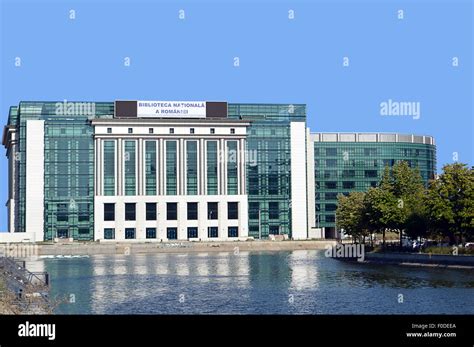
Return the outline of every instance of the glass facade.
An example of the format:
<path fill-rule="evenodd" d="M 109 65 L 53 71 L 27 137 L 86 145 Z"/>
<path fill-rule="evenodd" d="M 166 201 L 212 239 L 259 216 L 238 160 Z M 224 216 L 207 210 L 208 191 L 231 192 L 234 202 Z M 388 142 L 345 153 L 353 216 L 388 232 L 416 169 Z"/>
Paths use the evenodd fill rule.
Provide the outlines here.
<path fill-rule="evenodd" d="M 198 166 L 197 159 L 197 141 L 186 141 L 186 173 L 187 191 L 187 195 L 197 195 L 198 191 L 198 171 L 197 164 Z"/>
<path fill-rule="evenodd" d="M 16 128 L 18 136 L 17 153 L 15 157 L 16 175 L 15 179 L 18 183 L 15 190 L 16 204 L 15 232 L 25 232 L 26 180 L 26 120 L 44 120 L 44 240 L 50 240 L 54 237 L 72 237 L 78 240 L 89 240 L 93 238 L 94 224 L 94 210 L 93 206 L 94 196 L 94 153 L 93 130 L 88 118 L 92 116 L 98 118 L 113 113 L 113 103 L 89 103 L 93 108 L 82 108 L 74 107 L 62 108 L 63 103 L 49 102 L 20 102 L 19 106 L 10 109 L 8 124 Z"/>
<path fill-rule="evenodd" d="M 136 141 L 129 140 L 125 141 L 124 163 L 125 171 L 124 169 L 125 183 L 125 195 L 136 195 Z"/>
<path fill-rule="evenodd" d="M 434 145 L 420 143 L 400 142 L 314 142 L 315 212 L 314 227 L 335 228 L 336 224 L 335 212 L 337 208 L 337 195 L 342 194 L 347 195 L 352 191 L 366 191 L 371 187 L 376 187 L 382 177 L 385 165 L 391 167 L 397 162 L 406 161 L 410 167 L 418 168 L 425 184 L 434 177 L 436 166 L 436 149 Z"/>
<path fill-rule="evenodd" d="M 217 141 L 206 141 L 207 161 L 207 195 L 214 195 L 218 194 L 218 164 Z"/>
<path fill-rule="evenodd" d="M 290 122 L 306 122 L 306 106 L 302 104 L 228 104 L 228 117 L 252 121 L 247 131 L 246 152 L 246 169 L 247 189 L 249 208 L 249 236 L 266 238 L 278 228 L 280 234 L 291 234 L 291 150 Z M 279 214 L 277 218 L 270 218 L 270 207 L 277 202 L 279 206 Z"/>
<path fill-rule="evenodd" d="M 103 142 L 104 146 L 104 163 L 103 161 L 104 169 L 104 195 L 111 196 L 115 195 L 115 140 L 107 140 Z"/>
<path fill-rule="evenodd" d="M 166 141 L 166 195 L 176 195 L 177 193 L 177 141 Z"/>
<path fill-rule="evenodd" d="M 227 149 L 227 195 L 233 195 L 238 194 L 238 152 L 237 148 L 238 144 L 237 141 L 226 141 Z"/>
<path fill-rule="evenodd" d="M 156 152 L 156 141 L 145 141 L 145 166 L 146 166 L 145 170 L 146 178 L 145 177 L 146 183 L 146 195 L 157 195 L 157 180 L 156 159 L 157 161 Z"/>

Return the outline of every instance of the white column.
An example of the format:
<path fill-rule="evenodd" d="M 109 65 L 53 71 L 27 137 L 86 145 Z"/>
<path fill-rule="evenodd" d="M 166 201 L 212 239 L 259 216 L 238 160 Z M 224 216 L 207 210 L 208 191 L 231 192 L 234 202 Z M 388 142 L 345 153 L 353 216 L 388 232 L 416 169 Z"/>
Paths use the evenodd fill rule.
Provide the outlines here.
<path fill-rule="evenodd" d="M 307 222 L 308 230 L 312 230 L 316 232 L 316 237 L 322 237 L 320 231 L 315 229 L 318 227 L 315 223 L 316 218 L 315 213 L 315 174 L 314 151 L 314 138 L 311 136 L 309 127 L 306 129 L 307 149 L 306 147 L 307 155 L 307 203 L 308 207 L 307 214 Z"/>
<path fill-rule="evenodd" d="M 34 241 L 43 241 L 44 239 L 44 151 L 44 120 L 26 120 L 26 184 L 25 188 L 26 192 L 25 197 L 26 204 L 25 215 L 25 226 L 26 232 L 34 234 Z"/>
<path fill-rule="evenodd" d="M 115 171 L 116 194 L 117 195 L 123 195 L 124 191 L 123 170 L 124 161 L 123 148 L 123 140 L 120 138 L 116 140 L 115 145 L 115 164 L 116 162 Z"/>
<path fill-rule="evenodd" d="M 295 239 L 307 239 L 307 206 L 306 185 L 307 181 L 306 176 L 306 129 L 305 122 L 291 122 L 290 128 L 291 144 L 291 191 L 292 237 Z"/>

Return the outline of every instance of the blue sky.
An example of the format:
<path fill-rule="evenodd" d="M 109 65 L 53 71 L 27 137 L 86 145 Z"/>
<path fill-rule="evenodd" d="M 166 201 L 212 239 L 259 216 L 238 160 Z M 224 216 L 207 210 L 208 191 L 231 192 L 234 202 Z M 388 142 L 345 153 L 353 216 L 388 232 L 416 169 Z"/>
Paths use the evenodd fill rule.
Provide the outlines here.
<path fill-rule="evenodd" d="M 9 105 L 16 105 L 22 100 L 73 100 L 112 101 L 117 99 L 164 100 L 225 100 L 232 102 L 306 103 L 308 113 L 308 126 L 314 131 L 370 131 L 410 133 L 434 135 L 438 148 L 438 172 L 443 164 L 453 162 L 453 152 L 458 152 L 459 161 L 474 165 L 473 120 L 473 4 L 470 0 L 348 1 L 197 1 L 43 1 L 1 0 L 0 57 L 1 61 L 0 118 L 2 124 L 6 123 Z M 380 116 L 380 103 L 388 100 L 420 102 L 421 115 L 419 119 L 407 116 Z M 7 160 L 2 154 L 0 161 L 0 199 L 3 204 L 7 197 Z M 6 230 L 6 209 L 0 210 L 0 230 Z M 399 9 L 404 10 L 404 20 L 397 19 Z M 70 9 L 75 10 L 76 19 L 69 19 Z M 15 57 L 21 58 L 21 67 L 15 67 Z M 234 57 L 240 58 L 240 67 L 234 67 Z M 349 66 L 343 67 L 343 57 L 349 57 Z M 130 58 L 130 67 L 124 66 L 125 56 Z M 452 66 L 453 57 L 458 57 L 458 67 Z M 179 18 L 179 10 L 184 10 L 185 20 Z M 290 20 L 288 10 L 294 10 L 294 19 Z"/>

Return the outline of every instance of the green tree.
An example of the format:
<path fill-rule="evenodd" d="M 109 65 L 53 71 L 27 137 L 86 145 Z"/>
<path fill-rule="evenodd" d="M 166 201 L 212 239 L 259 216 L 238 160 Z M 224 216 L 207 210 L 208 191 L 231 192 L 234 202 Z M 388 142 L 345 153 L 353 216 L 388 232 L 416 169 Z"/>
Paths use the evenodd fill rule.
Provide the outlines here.
<path fill-rule="evenodd" d="M 364 237 L 368 235 L 368 231 L 363 222 L 364 212 L 364 204 L 365 192 L 351 192 L 348 196 L 340 195 L 338 197 L 338 206 L 336 212 L 336 216 L 338 227 L 342 228 L 346 234 L 350 235 L 354 239 L 362 243 L 366 242 Z"/>
<path fill-rule="evenodd" d="M 435 233 L 438 233 L 449 238 L 451 244 L 457 243 L 458 238 L 461 243 L 466 239 L 473 239 L 474 235 L 474 175 L 473 168 L 469 169 L 466 164 L 458 163 L 443 166 L 443 172 L 438 179 L 431 181 L 425 201 L 428 213 L 430 230 Z"/>

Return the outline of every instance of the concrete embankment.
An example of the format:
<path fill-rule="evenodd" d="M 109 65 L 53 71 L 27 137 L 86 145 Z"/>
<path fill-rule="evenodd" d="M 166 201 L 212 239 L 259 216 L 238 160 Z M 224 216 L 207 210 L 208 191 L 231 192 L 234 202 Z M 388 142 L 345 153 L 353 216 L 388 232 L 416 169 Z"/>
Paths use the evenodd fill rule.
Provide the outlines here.
<path fill-rule="evenodd" d="M 152 253 L 169 253 L 214 252 L 259 251 L 282 251 L 305 250 L 314 250 L 325 249 L 327 245 L 334 246 L 337 242 L 328 240 L 323 240 L 319 241 L 254 241 L 232 242 L 190 242 L 184 241 L 156 243 L 92 243 L 79 243 L 49 244 L 38 244 L 38 255 L 88 255 L 111 254 L 129 254 Z"/>
<path fill-rule="evenodd" d="M 464 255 L 449 255 L 431 254 L 415 253 L 365 253 L 365 261 L 371 263 L 385 263 L 402 265 L 419 266 L 445 267 L 474 268 L 474 256 Z"/>

